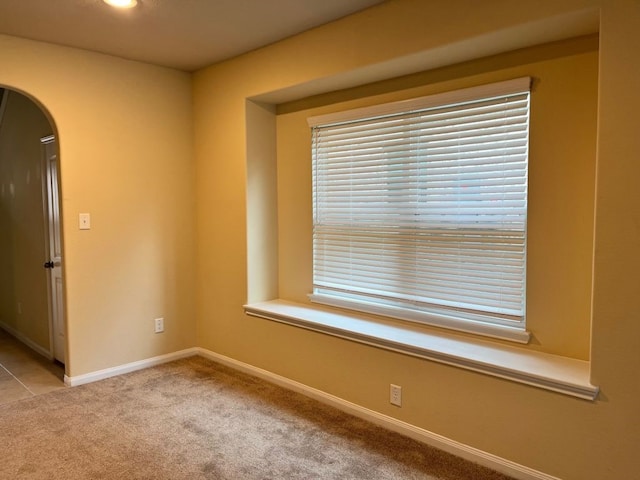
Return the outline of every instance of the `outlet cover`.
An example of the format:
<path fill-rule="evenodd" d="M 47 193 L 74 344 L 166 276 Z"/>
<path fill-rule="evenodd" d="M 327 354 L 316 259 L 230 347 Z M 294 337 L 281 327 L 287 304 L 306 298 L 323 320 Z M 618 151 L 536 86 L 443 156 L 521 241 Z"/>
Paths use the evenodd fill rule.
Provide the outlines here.
<path fill-rule="evenodd" d="M 397 385 L 391 384 L 390 385 L 390 403 L 399 407 L 401 407 L 402 401 L 402 387 Z"/>
<path fill-rule="evenodd" d="M 162 318 L 158 318 L 154 320 L 155 324 L 155 333 L 160 333 L 164 332 L 164 319 Z"/>

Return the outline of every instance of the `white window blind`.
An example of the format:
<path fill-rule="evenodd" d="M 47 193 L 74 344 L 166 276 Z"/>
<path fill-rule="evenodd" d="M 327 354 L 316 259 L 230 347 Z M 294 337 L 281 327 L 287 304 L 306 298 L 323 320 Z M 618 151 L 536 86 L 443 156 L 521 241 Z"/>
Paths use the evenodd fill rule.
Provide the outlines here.
<path fill-rule="evenodd" d="M 513 328 L 524 332 L 529 94 L 530 79 L 526 78 L 430 97 L 312 119 L 312 141 L 314 226 L 313 231 L 313 300 L 403 318 L 474 331 L 473 325 Z"/>

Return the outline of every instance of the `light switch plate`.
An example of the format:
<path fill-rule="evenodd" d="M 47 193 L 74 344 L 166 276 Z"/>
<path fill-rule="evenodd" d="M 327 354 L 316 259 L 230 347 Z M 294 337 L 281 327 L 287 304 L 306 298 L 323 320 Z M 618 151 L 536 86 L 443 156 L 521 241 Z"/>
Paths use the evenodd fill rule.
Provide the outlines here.
<path fill-rule="evenodd" d="M 89 230 L 91 227 L 91 223 L 90 214 L 88 213 L 80 213 L 79 216 L 79 229 L 82 230 Z"/>

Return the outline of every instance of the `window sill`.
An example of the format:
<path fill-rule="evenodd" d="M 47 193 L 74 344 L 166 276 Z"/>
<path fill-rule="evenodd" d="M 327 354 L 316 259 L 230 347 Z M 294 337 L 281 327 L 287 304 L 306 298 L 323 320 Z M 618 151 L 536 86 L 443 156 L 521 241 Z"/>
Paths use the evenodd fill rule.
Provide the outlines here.
<path fill-rule="evenodd" d="M 510 327 L 503 325 L 491 324 L 475 321 L 467 312 L 465 321 L 463 313 L 457 318 L 450 314 L 419 312 L 402 308 L 390 308 L 386 306 L 338 298 L 322 294 L 309 294 L 308 297 L 312 303 L 322 304 L 331 307 L 353 310 L 356 317 L 359 312 L 390 318 L 396 320 L 402 320 L 419 323 L 429 326 L 440 327 L 460 332 L 524 344 L 528 344 L 530 340 L 530 333 L 520 328 Z"/>
<path fill-rule="evenodd" d="M 589 382 L 590 362 L 519 348 L 479 339 L 472 339 L 451 333 L 428 330 L 420 326 L 380 319 L 341 311 L 282 300 L 275 300 L 243 306 L 246 314 L 307 329 L 465 369 L 588 400 L 595 400 L 600 389 Z"/>

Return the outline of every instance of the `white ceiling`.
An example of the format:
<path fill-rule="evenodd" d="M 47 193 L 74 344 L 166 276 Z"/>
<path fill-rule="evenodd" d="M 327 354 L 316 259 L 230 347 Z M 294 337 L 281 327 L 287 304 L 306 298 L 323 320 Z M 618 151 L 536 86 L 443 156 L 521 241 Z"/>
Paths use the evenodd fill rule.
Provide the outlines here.
<path fill-rule="evenodd" d="M 195 70 L 258 48 L 380 3 L 385 0 L 139 0 L 139 6 L 130 10 L 117 10 L 107 6 L 100 0 L 0 0 L 0 33 L 95 51 L 133 60 L 190 71 Z"/>

